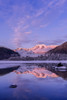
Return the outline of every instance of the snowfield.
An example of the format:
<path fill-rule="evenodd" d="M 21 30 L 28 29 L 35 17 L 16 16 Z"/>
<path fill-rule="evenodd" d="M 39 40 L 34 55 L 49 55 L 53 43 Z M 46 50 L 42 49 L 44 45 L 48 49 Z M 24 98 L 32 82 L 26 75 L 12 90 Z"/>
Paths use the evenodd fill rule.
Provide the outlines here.
<path fill-rule="evenodd" d="M 59 62 L 63 63 L 67 63 L 67 60 L 53 60 L 55 61 L 52 60 L 48 61 L 50 60 L 40 61 L 5 61 L 1 60 L 0 63 L 1 64 L 17 64 L 30 63 L 61 63 Z"/>
<path fill-rule="evenodd" d="M 56 60 L 52 61 L 47 61 L 49 60 L 45 61 L 5 61 L 1 60 L 0 63 L 0 68 L 6 68 L 18 66 L 21 66 L 21 64 L 29 64 L 30 63 L 31 64 L 36 63 L 34 64 L 41 63 L 67 63 L 67 60 L 57 61 L 58 60 L 54 61 Z"/>
<path fill-rule="evenodd" d="M 21 56 L 22 57 L 27 57 L 25 56 L 33 57 L 37 57 L 44 54 L 46 52 L 56 47 L 58 45 L 52 45 L 48 46 L 43 44 L 39 44 L 31 48 L 26 49 L 28 48 L 18 48 L 14 50 L 14 51 L 18 52 Z"/>

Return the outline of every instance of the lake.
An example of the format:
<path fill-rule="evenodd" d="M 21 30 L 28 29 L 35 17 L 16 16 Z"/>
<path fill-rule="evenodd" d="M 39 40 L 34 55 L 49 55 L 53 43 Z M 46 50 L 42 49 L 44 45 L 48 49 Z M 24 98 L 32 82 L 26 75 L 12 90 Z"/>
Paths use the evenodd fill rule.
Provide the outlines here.
<path fill-rule="evenodd" d="M 31 63 L 23 64 L 22 63 L 17 66 L 14 65 L 14 66 L 7 68 L 0 69 L 0 100 L 67 100 L 67 70 L 63 71 L 56 70 L 51 66 L 55 66 L 58 64 L 56 63 L 41 63 L 37 64 L 39 63 L 33 64 L 35 63 L 29 64 Z M 0 66 L 6 66 L 6 64 L 1 64 Z M 11 87 L 12 85 L 17 86 L 15 87 Z M 67 64 L 62 64 L 65 66 L 67 66 Z M 10 66 L 10 64 L 7 64 L 7 66 Z"/>

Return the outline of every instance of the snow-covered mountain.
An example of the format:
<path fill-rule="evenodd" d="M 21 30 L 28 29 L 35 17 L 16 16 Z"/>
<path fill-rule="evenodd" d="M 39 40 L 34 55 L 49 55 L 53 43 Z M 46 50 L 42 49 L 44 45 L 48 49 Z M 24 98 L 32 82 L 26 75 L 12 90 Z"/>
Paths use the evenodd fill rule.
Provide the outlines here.
<path fill-rule="evenodd" d="M 41 55 L 52 49 L 56 47 L 56 45 L 53 45 L 47 46 L 43 44 L 38 44 L 40 45 L 37 45 L 31 48 L 18 48 L 14 50 L 14 51 L 18 52 L 21 56 L 22 57 L 27 57 L 25 56 L 34 57 L 38 57 L 36 56 Z"/>
<path fill-rule="evenodd" d="M 36 54 L 31 50 L 24 48 L 18 48 L 13 51 L 15 51 L 19 53 L 21 57 L 27 57 L 25 56 L 33 57 L 37 57 L 39 55 L 37 54 Z"/>
<path fill-rule="evenodd" d="M 47 45 L 49 46 L 42 44 L 38 44 L 40 45 L 37 45 L 29 49 L 30 50 L 37 54 L 43 54 L 52 49 L 56 47 L 58 45 Z"/>

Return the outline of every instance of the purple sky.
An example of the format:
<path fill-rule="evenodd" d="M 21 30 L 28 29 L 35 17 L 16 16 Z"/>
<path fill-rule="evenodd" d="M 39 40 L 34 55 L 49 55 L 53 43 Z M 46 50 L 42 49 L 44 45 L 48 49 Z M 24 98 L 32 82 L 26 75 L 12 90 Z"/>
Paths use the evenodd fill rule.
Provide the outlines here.
<path fill-rule="evenodd" d="M 22 47 L 29 48 L 33 46 L 38 44 L 53 45 L 58 45 L 66 41 L 67 39 L 67 0 L 0 0 L 0 46 L 3 46 L 8 47 L 13 49 L 18 47 Z"/>

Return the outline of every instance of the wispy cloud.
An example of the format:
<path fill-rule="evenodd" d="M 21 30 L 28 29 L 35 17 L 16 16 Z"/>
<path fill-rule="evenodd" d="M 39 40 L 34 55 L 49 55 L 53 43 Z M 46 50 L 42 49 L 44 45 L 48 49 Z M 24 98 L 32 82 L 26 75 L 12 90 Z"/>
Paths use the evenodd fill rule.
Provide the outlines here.
<path fill-rule="evenodd" d="M 20 3 L 19 4 L 19 0 L 15 1 L 17 2 L 13 1 L 13 4 L 9 5 L 11 0 L 7 0 L 5 3 L 5 0 L 0 0 L 0 4 L 2 9 L 0 12 L 0 17 L 4 17 L 2 18 L 6 19 L 6 23 L 7 21 L 13 31 L 13 40 L 12 38 L 13 44 L 14 42 L 16 46 L 20 46 L 24 43 L 23 42 L 29 41 L 30 39 L 30 34 L 32 39 L 33 38 L 34 32 L 31 31 L 34 30 L 38 28 L 39 31 L 41 27 L 42 28 L 46 28 L 49 24 L 53 23 L 51 22 L 57 18 L 55 17 L 59 17 L 57 13 L 61 11 L 65 12 L 64 11 L 63 6 L 66 2 L 66 0 L 49 0 L 49 2 L 46 0 L 32 0 L 32 3 L 30 3 L 30 0 L 21 0 L 24 2 Z M 53 14 L 53 19 L 52 17 Z M 55 12 L 55 16 L 54 14 Z M 32 33 L 33 35 L 31 35 Z M 35 4 L 37 5 L 34 5 Z"/>
<path fill-rule="evenodd" d="M 21 45 L 23 40 L 24 42 L 26 40 L 26 36 L 28 39 L 27 35 L 29 35 L 33 32 L 31 32 L 32 30 L 30 28 L 32 24 L 32 28 L 34 25 L 35 29 L 36 27 L 45 28 L 50 24 L 48 23 L 51 23 L 51 19 L 49 20 L 50 22 L 48 22 L 49 16 L 51 16 L 53 10 L 57 8 L 57 7 L 61 8 L 59 7 L 63 6 L 66 1 L 67 0 L 61 0 L 63 1 L 59 0 L 52 0 L 49 2 L 48 3 L 45 8 L 45 6 L 41 7 L 43 8 L 38 9 L 34 9 L 31 4 L 28 3 L 28 6 L 25 2 L 23 7 L 20 6 L 19 8 L 19 5 L 17 9 L 17 7 L 15 8 L 14 9 L 17 14 L 18 12 L 17 11 L 18 9 L 20 15 L 21 10 L 24 15 L 21 15 L 21 18 L 19 18 L 17 24 L 18 22 L 18 27 L 15 28 L 18 29 L 19 27 L 19 29 L 16 33 L 15 31 L 15 35 L 14 40 L 17 42 L 14 42 Z M 30 8 L 27 10 L 27 9 L 29 6 Z M 43 24 L 44 19 L 45 21 Z M 33 13 L 31 13 L 32 10 Z M 47 18 L 47 22 L 46 20 Z M 56 42 L 57 44 L 57 41 Z"/>
<path fill-rule="evenodd" d="M 25 32 L 25 34 L 31 34 L 32 32 L 30 30 L 29 32 Z"/>
<path fill-rule="evenodd" d="M 30 26 L 27 25 L 23 27 L 21 27 L 21 25 L 18 26 L 13 29 L 14 30 L 14 34 L 13 43 L 15 43 L 16 46 L 19 47 L 24 43 L 22 42 L 25 42 L 28 41 L 27 36 L 32 33 L 30 32 L 32 31 L 26 32 L 26 29 Z M 27 41 L 25 41 L 25 40 L 26 40 Z"/>
<path fill-rule="evenodd" d="M 42 28 L 44 28 L 48 26 L 50 24 L 47 23 L 39 26 Z"/>
<path fill-rule="evenodd" d="M 51 45 L 55 45 L 53 46 L 59 45 L 65 42 L 65 39 L 58 39 L 54 40 L 48 40 L 42 41 L 38 41 L 37 44 L 44 44 Z"/>
<path fill-rule="evenodd" d="M 55 7 L 59 7 L 64 5 L 64 4 L 67 0 L 57 0 L 56 5 L 55 3 Z"/>

